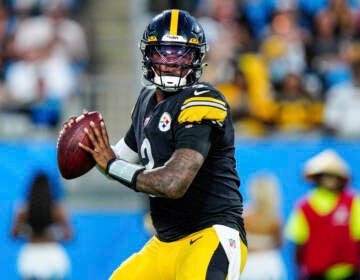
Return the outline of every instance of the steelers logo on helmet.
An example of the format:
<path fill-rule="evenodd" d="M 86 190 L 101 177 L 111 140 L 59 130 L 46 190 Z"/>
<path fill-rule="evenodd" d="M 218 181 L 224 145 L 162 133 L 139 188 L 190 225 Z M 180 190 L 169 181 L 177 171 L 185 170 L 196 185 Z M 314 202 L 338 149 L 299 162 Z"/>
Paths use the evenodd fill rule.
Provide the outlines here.
<path fill-rule="evenodd" d="M 202 28 L 196 20 L 188 12 L 174 9 L 172 10 L 167 10 L 152 20 L 145 30 L 139 46 L 143 56 L 143 76 L 145 80 L 165 91 L 175 91 L 192 85 L 198 81 L 201 76 L 203 65 L 202 63 L 207 49 L 207 45 L 204 32 Z"/>

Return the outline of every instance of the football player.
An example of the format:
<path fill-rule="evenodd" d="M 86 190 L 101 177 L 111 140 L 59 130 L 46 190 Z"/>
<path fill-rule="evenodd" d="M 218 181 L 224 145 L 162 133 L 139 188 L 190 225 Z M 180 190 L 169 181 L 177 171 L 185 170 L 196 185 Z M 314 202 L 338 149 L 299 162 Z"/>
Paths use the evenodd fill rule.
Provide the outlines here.
<path fill-rule="evenodd" d="M 207 48 L 204 31 L 195 18 L 185 11 L 173 9 L 165 11 L 154 17 L 146 28 L 139 46 L 143 56 L 143 77 L 148 83 L 141 91 L 132 114 L 132 123 L 126 135 L 113 148 L 109 143 L 107 131 L 104 122 L 98 128 L 92 122 L 91 129 L 85 131 L 91 140 L 93 147 L 80 146 L 93 156 L 99 168 L 111 177 L 137 192 L 149 194 L 151 216 L 156 234 L 142 249 L 139 253 L 134 254 L 116 269 L 109 279 L 167 279 L 238 280 L 245 263 L 247 252 L 242 213 L 243 209 L 242 196 L 238 190 L 240 182 L 236 169 L 233 126 L 228 105 L 223 95 L 210 84 L 199 82 L 203 67 L 203 61 Z"/>

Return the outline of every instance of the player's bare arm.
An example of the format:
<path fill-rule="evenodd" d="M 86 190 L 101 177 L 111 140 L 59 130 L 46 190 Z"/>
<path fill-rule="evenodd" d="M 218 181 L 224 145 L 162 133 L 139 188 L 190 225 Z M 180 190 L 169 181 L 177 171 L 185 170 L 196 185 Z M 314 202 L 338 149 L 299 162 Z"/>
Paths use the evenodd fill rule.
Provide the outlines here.
<path fill-rule="evenodd" d="M 173 155 L 170 159 L 164 166 L 151 170 L 145 171 L 137 177 L 136 188 L 139 191 L 146 193 L 155 195 L 159 197 L 165 197 L 175 199 L 182 197 L 185 194 L 200 168 L 204 160 L 203 156 L 197 151 L 189 149 L 180 149 L 175 151 Z"/>

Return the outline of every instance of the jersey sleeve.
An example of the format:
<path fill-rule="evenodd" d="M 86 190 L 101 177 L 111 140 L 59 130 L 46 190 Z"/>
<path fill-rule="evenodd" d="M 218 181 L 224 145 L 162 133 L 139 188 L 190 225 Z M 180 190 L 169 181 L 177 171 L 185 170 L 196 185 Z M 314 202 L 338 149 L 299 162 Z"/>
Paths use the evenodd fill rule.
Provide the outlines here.
<path fill-rule="evenodd" d="M 178 118 L 177 120 L 179 124 L 185 123 L 189 123 L 205 121 L 209 121 L 216 122 L 220 124 L 223 123 L 227 116 L 227 105 L 225 101 L 218 92 L 210 90 L 203 90 L 201 95 L 196 95 L 196 91 L 186 99 L 183 101 Z"/>
<path fill-rule="evenodd" d="M 350 231 L 352 236 L 355 240 L 360 241 L 360 197 L 358 196 L 356 196 L 353 201 L 351 209 L 350 220 Z"/>
<path fill-rule="evenodd" d="M 213 135 L 220 132 L 227 115 L 227 104 L 220 94 L 220 93 L 207 87 L 202 87 L 200 88 L 195 88 L 182 103 L 180 111 L 177 120 L 178 126 L 175 133 L 176 143 L 176 149 L 183 148 L 187 148 L 195 150 L 202 154 L 204 158 L 206 158 L 211 146 Z"/>
<path fill-rule="evenodd" d="M 307 242 L 307 241 L 309 237 L 309 228 L 308 223 L 303 212 L 299 209 L 295 209 L 290 215 L 288 220 L 285 226 L 285 237 L 289 240 L 295 243 L 295 244 L 302 245 Z"/>
<path fill-rule="evenodd" d="M 205 159 L 211 146 L 211 139 L 212 127 L 205 124 L 198 123 L 196 124 L 190 124 L 184 125 L 178 128 L 175 134 L 176 143 L 175 149 L 186 148 L 192 149 L 202 154 Z"/>

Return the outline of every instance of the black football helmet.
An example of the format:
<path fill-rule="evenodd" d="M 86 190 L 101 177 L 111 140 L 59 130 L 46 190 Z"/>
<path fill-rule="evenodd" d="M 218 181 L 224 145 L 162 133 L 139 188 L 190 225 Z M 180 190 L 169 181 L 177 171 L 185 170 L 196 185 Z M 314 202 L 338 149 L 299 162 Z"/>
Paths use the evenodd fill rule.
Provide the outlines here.
<path fill-rule="evenodd" d="M 175 91 L 192 85 L 198 81 L 202 73 L 203 64 L 203 60 L 208 47 L 203 29 L 194 17 L 187 12 L 182 10 L 173 9 L 163 11 L 162 13 L 154 17 L 145 30 L 139 46 L 143 56 L 143 77 L 148 81 L 165 91 Z"/>

